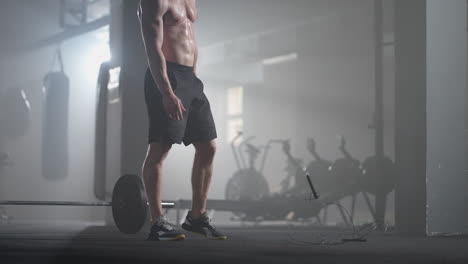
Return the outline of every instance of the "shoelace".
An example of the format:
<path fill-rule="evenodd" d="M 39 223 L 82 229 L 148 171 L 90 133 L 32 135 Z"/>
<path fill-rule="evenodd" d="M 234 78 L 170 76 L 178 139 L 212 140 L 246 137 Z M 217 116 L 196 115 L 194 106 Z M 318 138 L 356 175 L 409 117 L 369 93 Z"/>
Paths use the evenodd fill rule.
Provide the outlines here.
<path fill-rule="evenodd" d="M 171 231 L 175 229 L 175 225 L 171 224 L 168 220 L 167 218 L 163 218 L 162 220 L 158 222 L 158 226 L 159 225 L 165 228 L 169 231 Z"/>
<path fill-rule="evenodd" d="M 165 223 L 174 229 L 176 228 L 175 224 L 169 223 L 171 222 L 167 222 Z"/>
<path fill-rule="evenodd" d="M 157 224 L 168 230 L 169 231 L 171 231 L 175 229 L 175 227 L 171 224 L 167 222 L 162 222 L 164 223 L 159 223 Z"/>
<path fill-rule="evenodd" d="M 208 216 L 204 215 L 202 215 L 201 218 L 202 221 L 208 225 L 211 229 L 215 229 L 215 227 L 212 223 L 212 221 Z"/>

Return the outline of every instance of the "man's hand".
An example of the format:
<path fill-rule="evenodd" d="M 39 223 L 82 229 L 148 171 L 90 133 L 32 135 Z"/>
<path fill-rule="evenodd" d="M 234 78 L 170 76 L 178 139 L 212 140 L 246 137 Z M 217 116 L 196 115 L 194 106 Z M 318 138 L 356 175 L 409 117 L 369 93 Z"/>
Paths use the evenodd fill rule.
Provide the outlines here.
<path fill-rule="evenodd" d="M 184 119 L 183 118 L 183 114 L 186 110 L 181 101 L 176 95 L 172 94 L 167 96 L 163 96 L 163 102 L 164 108 L 166 112 L 171 119 L 180 120 Z"/>

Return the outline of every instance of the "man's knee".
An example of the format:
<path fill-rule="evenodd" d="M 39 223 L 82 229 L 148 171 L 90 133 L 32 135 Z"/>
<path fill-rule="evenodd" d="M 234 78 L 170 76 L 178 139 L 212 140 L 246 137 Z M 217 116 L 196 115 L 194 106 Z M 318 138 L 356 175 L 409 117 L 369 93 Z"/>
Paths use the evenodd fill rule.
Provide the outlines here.
<path fill-rule="evenodd" d="M 168 154 L 172 146 L 171 144 L 151 143 L 149 146 L 145 161 L 145 166 L 162 166 L 163 161 L 164 161 Z"/>
<path fill-rule="evenodd" d="M 196 150 L 196 152 L 202 155 L 207 158 L 213 158 L 216 152 L 216 142 L 213 140 L 206 142 L 201 142 L 193 143 L 194 146 Z"/>

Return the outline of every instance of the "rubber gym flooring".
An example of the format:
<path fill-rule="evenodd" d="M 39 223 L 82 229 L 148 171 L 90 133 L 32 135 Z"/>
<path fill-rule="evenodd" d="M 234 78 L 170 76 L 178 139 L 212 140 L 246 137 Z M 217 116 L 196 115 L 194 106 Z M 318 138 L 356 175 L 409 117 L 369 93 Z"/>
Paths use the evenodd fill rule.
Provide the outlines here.
<path fill-rule="evenodd" d="M 390 263 L 468 263 L 468 236 L 432 237 L 406 237 L 385 233 L 372 232 L 367 238 L 367 242 L 352 242 L 339 245 L 317 245 L 316 242 L 336 242 L 343 238 L 351 236 L 350 230 L 341 230 L 333 228 L 271 226 L 253 227 L 223 227 L 223 231 L 229 235 L 229 239 L 224 241 L 208 240 L 200 236 L 188 234 L 185 241 L 145 241 L 146 235 L 145 231 L 132 235 L 121 234 L 113 227 L 94 226 L 82 227 L 62 225 L 0 224 L 0 263 L 154 263 L 363 263 L 375 263 L 379 264 Z"/>

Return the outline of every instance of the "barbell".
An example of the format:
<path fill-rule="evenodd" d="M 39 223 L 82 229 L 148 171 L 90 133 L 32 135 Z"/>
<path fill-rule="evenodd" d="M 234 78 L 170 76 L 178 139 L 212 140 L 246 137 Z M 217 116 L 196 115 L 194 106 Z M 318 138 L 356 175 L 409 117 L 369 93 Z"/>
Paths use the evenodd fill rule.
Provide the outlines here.
<path fill-rule="evenodd" d="M 112 201 L 91 201 L 87 202 L 79 201 L 18 201 L 13 200 L 0 201 L 0 205 L 19 205 L 42 206 L 107 206 L 112 207 L 112 214 L 115 223 L 120 232 L 127 234 L 132 234 L 136 233 L 142 228 L 145 223 L 147 218 L 148 204 L 141 178 L 135 175 L 125 175 L 120 177 L 114 186 L 112 194 Z M 162 208 L 173 208 L 175 204 L 172 202 L 162 202 Z"/>

